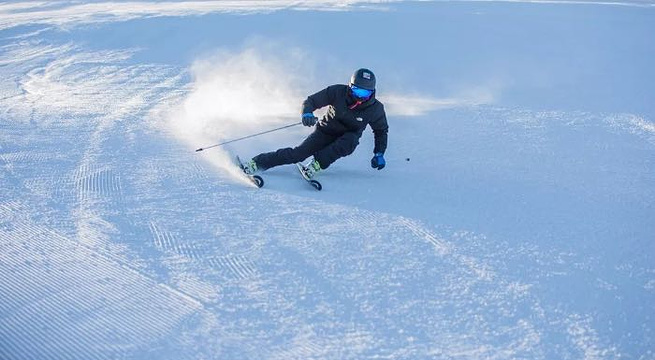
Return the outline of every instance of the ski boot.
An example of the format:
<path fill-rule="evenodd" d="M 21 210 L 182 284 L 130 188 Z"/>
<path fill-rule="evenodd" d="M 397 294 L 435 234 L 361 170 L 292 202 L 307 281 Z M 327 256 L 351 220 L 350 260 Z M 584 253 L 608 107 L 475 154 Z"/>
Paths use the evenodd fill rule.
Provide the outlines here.
<path fill-rule="evenodd" d="M 258 167 L 256 163 L 253 159 L 250 160 L 242 164 L 242 171 L 248 175 L 253 175 L 258 172 Z"/>
<path fill-rule="evenodd" d="M 256 186 L 260 188 L 264 186 L 264 181 L 262 177 L 258 175 L 254 175 L 257 173 L 258 169 L 257 165 L 255 161 L 251 159 L 244 164 L 237 155 L 236 160 L 239 167 L 243 172 Z"/>
<path fill-rule="evenodd" d="M 315 159 L 306 165 L 299 163 L 296 164 L 302 177 L 313 187 L 317 190 L 322 190 L 322 186 L 319 181 L 312 179 L 318 172 L 322 170 L 319 163 Z"/>
<path fill-rule="evenodd" d="M 314 159 L 306 165 L 302 165 L 302 169 L 301 172 L 303 173 L 303 177 L 305 177 L 308 181 L 312 179 L 316 174 L 322 170 L 320 164 Z"/>

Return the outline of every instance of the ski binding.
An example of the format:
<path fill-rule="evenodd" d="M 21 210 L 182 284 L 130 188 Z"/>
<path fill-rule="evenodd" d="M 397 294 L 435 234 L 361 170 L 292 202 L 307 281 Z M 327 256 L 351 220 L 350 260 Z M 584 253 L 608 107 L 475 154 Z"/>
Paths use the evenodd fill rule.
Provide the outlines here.
<path fill-rule="evenodd" d="M 258 175 L 252 175 L 245 172 L 245 166 L 242 162 L 238 155 L 237 157 L 236 155 L 236 160 L 237 164 L 239 167 L 248 178 L 251 181 L 259 188 L 263 187 L 264 185 L 264 181 L 262 177 Z"/>
<path fill-rule="evenodd" d="M 321 183 L 316 180 L 310 178 L 306 175 L 305 170 L 305 166 L 300 163 L 296 163 L 296 167 L 297 166 L 300 173 L 304 180 L 308 182 L 314 188 L 319 191 L 323 189 Z"/>

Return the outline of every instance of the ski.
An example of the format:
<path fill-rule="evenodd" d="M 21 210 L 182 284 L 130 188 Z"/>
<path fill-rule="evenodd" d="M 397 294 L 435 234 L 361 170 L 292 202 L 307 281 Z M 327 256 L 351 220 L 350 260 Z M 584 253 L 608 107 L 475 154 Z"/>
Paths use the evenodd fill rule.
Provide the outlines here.
<path fill-rule="evenodd" d="M 236 163 L 243 172 L 248 178 L 251 182 L 252 182 L 259 188 L 263 187 L 264 183 L 264 181 L 262 177 L 258 175 L 254 175 L 248 174 L 245 171 L 245 167 L 239 156 L 236 156 Z"/>
<path fill-rule="evenodd" d="M 314 188 L 319 191 L 323 189 L 321 183 L 316 180 L 310 178 L 306 175 L 305 170 L 305 166 L 300 163 L 296 163 L 296 167 L 297 166 L 300 173 L 304 180 L 308 183 Z"/>

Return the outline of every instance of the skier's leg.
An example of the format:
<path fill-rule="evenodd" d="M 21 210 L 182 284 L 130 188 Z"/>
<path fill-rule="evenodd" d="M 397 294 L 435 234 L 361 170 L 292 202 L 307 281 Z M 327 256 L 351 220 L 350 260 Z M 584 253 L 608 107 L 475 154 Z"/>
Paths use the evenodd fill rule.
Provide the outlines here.
<path fill-rule="evenodd" d="M 322 169 L 326 169 L 339 158 L 352 154 L 359 143 L 360 134 L 353 132 L 348 132 L 339 137 L 333 142 L 315 153 L 314 158 L 320 165 Z"/>
<path fill-rule="evenodd" d="M 296 163 L 304 160 L 320 149 L 325 147 L 335 140 L 335 137 L 326 134 L 320 131 L 317 127 L 301 144 L 293 148 L 284 148 L 271 152 L 259 154 L 253 158 L 259 169 L 264 170 L 280 165 Z"/>

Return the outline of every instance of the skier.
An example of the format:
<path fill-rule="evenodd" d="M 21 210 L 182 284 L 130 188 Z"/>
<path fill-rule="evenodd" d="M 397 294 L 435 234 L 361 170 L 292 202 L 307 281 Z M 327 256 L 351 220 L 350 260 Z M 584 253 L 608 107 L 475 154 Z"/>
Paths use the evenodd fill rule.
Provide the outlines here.
<path fill-rule="evenodd" d="M 305 177 L 310 179 L 320 171 L 326 169 L 339 158 L 344 157 L 353 153 L 366 126 L 370 125 L 373 131 L 375 143 L 371 165 L 374 169 L 382 170 L 385 166 L 384 153 L 387 147 L 388 126 L 383 104 L 375 98 L 376 77 L 372 71 L 363 68 L 355 71 L 350 80 L 349 85 L 332 85 L 308 97 L 302 104 L 302 125 L 310 127 L 315 126 L 314 131 L 299 145 L 293 148 L 282 148 L 276 151 L 259 154 L 244 164 L 244 172 L 250 175 L 280 165 L 298 163 L 313 155 L 312 160 L 302 167 Z M 327 113 L 319 120 L 312 112 L 325 106 L 329 106 Z"/>

